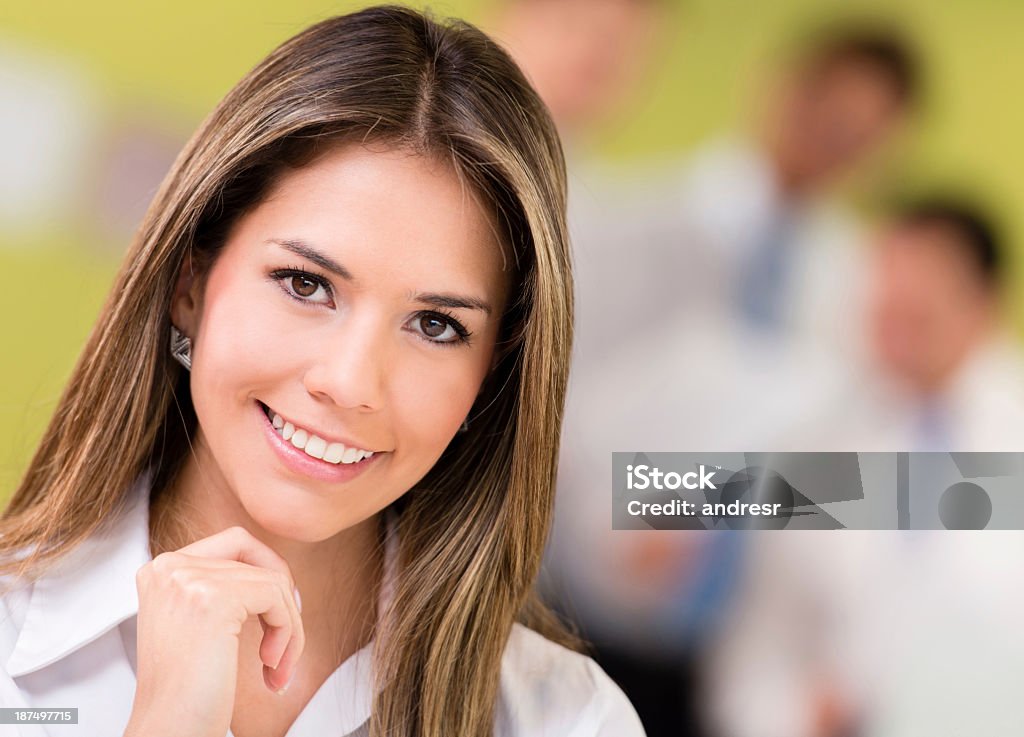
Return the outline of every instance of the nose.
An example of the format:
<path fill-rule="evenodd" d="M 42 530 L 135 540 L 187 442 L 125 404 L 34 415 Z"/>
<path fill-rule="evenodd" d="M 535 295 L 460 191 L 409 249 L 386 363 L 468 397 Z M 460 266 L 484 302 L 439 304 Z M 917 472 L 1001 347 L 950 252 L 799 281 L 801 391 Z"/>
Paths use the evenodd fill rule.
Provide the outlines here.
<path fill-rule="evenodd" d="M 340 407 L 368 411 L 379 410 L 384 403 L 386 366 L 390 365 L 389 346 L 393 343 L 379 324 L 372 319 L 346 320 L 344 324 L 317 348 L 315 360 L 303 377 L 306 390 L 320 401 L 329 401 Z"/>

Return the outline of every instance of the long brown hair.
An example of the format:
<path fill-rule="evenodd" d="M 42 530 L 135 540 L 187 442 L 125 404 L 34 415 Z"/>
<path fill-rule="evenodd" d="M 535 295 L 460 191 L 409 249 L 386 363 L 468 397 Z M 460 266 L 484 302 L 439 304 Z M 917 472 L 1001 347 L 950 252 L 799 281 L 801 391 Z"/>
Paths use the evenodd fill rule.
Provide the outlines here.
<path fill-rule="evenodd" d="M 116 515 L 134 478 L 151 467 L 154 500 L 167 488 L 187 456 L 197 423 L 184 371 L 169 357 L 169 310 L 174 284 L 187 254 L 206 264 L 214 259 L 234 221 L 257 204 L 285 169 L 305 165 L 338 141 L 370 139 L 449 159 L 491 210 L 505 250 L 514 259 L 512 299 L 503 320 L 496 362 L 472 411 L 469 431 L 456 436 L 430 473 L 395 504 L 401 531 L 397 586 L 375 652 L 378 687 L 371 723 L 372 736 L 467 737 L 491 735 L 502 651 L 516 619 L 568 642 L 532 593 L 552 513 L 556 463 L 572 332 L 572 288 L 565 219 L 565 169 L 559 141 L 546 109 L 507 54 L 479 30 L 460 21 L 438 22 L 406 8 L 385 5 L 322 21 L 282 44 L 233 88 L 185 146 L 151 204 L 36 453 L 0 521 L 0 571 L 32 579 Z M 29 547 L 33 554 L 18 560 L 8 554 Z"/>

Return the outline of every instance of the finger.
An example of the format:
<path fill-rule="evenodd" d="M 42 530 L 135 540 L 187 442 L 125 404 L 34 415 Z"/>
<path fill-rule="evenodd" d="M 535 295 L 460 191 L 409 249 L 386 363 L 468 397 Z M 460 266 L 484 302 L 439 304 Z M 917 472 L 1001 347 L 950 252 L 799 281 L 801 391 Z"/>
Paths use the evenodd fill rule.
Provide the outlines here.
<path fill-rule="evenodd" d="M 265 668 L 279 668 L 288 646 L 297 636 L 301 637 L 301 624 L 296 612 L 290 593 L 286 593 L 278 580 L 270 579 L 261 582 L 246 582 L 239 585 L 248 591 L 242 593 L 248 615 L 257 615 L 263 629 L 263 633 L 258 650 L 259 657 Z"/>
<path fill-rule="evenodd" d="M 275 691 L 286 685 L 304 647 L 305 638 L 301 615 L 288 580 L 278 573 L 246 566 L 247 570 L 234 574 L 247 578 L 255 576 L 253 584 L 266 586 L 265 599 L 257 599 L 260 609 L 248 609 L 249 613 L 258 615 L 264 634 L 259 650 L 260 657 L 266 667 L 275 671 L 273 680 L 276 685 Z M 274 604 L 270 608 L 262 609 L 268 600 Z M 232 575 L 225 572 L 220 575 Z"/>
<path fill-rule="evenodd" d="M 261 660 L 268 666 L 272 668 L 278 668 L 289 642 L 294 637 L 295 623 L 290 617 L 287 627 L 274 625 L 269 617 L 261 615 L 260 619 L 264 632 L 259 649 Z"/>
<path fill-rule="evenodd" d="M 249 617 L 257 615 L 264 630 L 259 650 L 260 659 L 271 668 L 278 667 L 287 647 L 297 631 L 302 638 L 302 624 L 288 580 L 282 573 L 234 561 L 217 561 L 181 555 L 191 563 L 177 566 L 170 576 L 185 591 L 215 592 L 216 598 L 224 603 L 224 612 L 237 611 L 233 618 L 240 624 Z"/>
<path fill-rule="evenodd" d="M 284 592 L 283 599 L 291 617 L 291 627 L 286 631 L 279 620 L 267 617 L 268 613 L 259 612 L 261 622 L 264 626 L 264 638 L 260 648 L 261 660 L 268 666 L 269 676 L 265 671 L 265 679 L 275 691 L 284 686 L 292 673 L 304 646 L 304 631 L 295 596 L 294 580 L 287 562 L 268 546 L 240 526 L 235 526 L 181 548 L 178 552 L 203 561 L 211 568 L 230 568 L 232 564 L 245 565 L 257 568 L 264 568 L 284 574 L 281 587 Z"/>
<path fill-rule="evenodd" d="M 213 535 L 194 542 L 182 548 L 177 552 L 204 558 L 230 560 L 278 571 L 285 574 L 294 588 L 294 582 L 288 563 L 271 548 L 241 526 L 233 526 Z"/>
<path fill-rule="evenodd" d="M 265 668 L 265 679 L 271 678 L 276 687 L 272 690 L 277 690 L 286 686 L 290 681 L 298 667 L 298 660 L 304 649 L 305 637 L 300 616 L 298 626 L 292 630 L 291 635 L 286 644 L 284 652 L 271 673 L 267 673 Z"/>

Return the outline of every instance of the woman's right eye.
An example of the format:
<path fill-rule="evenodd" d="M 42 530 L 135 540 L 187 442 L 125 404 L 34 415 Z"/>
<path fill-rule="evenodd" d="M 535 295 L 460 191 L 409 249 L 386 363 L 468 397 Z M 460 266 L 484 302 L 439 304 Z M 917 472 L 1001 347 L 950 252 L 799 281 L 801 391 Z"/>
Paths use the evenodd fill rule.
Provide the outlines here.
<path fill-rule="evenodd" d="M 271 272 L 271 277 L 275 279 L 288 296 L 301 302 L 333 306 L 330 283 L 324 277 L 299 269 L 283 269 Z"/>

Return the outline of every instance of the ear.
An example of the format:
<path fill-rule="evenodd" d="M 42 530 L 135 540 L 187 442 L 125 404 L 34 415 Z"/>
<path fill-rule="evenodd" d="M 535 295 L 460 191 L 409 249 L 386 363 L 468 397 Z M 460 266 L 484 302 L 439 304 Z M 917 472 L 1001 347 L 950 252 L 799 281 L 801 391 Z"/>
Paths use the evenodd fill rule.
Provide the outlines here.
<path fill-rule="evenodd" d="M 172 323 L 183 333 L 190 338 L 194 338 L 196 334 L 201 310 L 201 278 L 190 250 L 186 254 L 177 278 L 171 303 L 170 314 Z"/>

